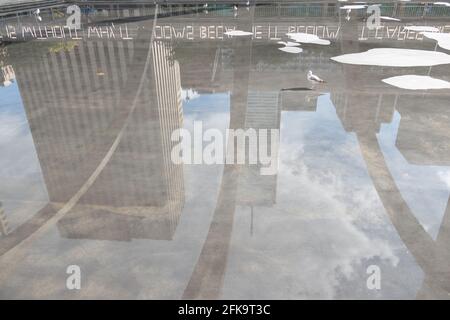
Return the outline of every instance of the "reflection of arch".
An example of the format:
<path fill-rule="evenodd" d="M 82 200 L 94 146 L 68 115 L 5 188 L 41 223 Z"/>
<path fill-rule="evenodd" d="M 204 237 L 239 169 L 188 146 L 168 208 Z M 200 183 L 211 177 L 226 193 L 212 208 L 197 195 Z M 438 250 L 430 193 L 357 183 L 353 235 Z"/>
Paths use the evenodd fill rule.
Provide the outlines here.
<path fill-rule="evenodd" d="M 356 132 L 363 157 L 374 186 L 387 213 L 398 234 L 425 274 L 425 278 L 422 287 L 417 295 L 418 298 L 449 298 L 450 286 L 450 235 L 450 198 L 448 203 L 439 234 L 436 242 L 432 239 L 412 213 L 402 196 L 387 166 L 376 136 L 380 123 L 387 121 L 397 106 L 398 95 L 380 95 L 360 92 L 345 96 L 345 104 L 340 106 L 335 103 L 337 112 L 346 130 Z M 342 32 L 347 35 L 347 39 L 341 38 L 341 53 L 361 52 L 357 34 L 351 23 L 342 25 Z M 357 83 L 362 87 L 371 77 L 366 77 L 360 71 L 359 66 L 349 65 L 343 65 L 342 70 L 349 82 L 345 85 L 351 87 Z"/>
<path fill-rule="evenodd" d="M 225 165 L 224 166 L 221 184 L 217 202 L 208 234 L 199 257 L 187 286 L 183 295 L 183 299 L 215 299 L 219 298 L 224 278 L 232 232 L 236 201 L 236 195 L 238 186 L 240 166 L 235 164 Z M 252 44 L 250 37 L 242 39 L 235 39 L 235 44 L 233 60 L 234 64 L 233 89 L 231 96 L 230 115 L 230 129 L 244 128 L 245 124 L 245 116 L 247 107 L 248 87 L 251 60 Z M 248 22 L 240 26 L 241 30 L 247 30 L 241 28 L 249 28 L 250 24 Z M 232 139 L 228 139 L 229 143 L 236 143 Z M 253 16 L 253 6 L 249 14 Z"/>
<path fill-rule="evenodd" d="M 450 286 L 450 251 L 448 247 L 450 238 L 450 200 L 449 200 L 438 237 L 436 243 L 427 233 L 412 213 L 397 187 L 393 178 L 389 171 L 376 137 L 374 133 L 366 134 L 358 134 L 358 138 L 362 154 L 367 166 L 368 171 L 377 192 L 391 221 L 403 242 L 411 252 L 417 262 L 425 274 L 425 278 L 422 287 L 417 296 L 419 298 L 449 298 Z"/>
<path fill-rule="evenodd" d="M 199 257 L 188 284 L 183 295 L 183 299 L 196 299 L 200 298 L 207 299 L 218 299 L 223 282 L 227 260 L 232 231 L 235 210 L 236 192 L 239 173 L 239 169 L 237 165 L 225 165 L 224 168 L 220 190 L 215 210 L 208 234 Z"/>

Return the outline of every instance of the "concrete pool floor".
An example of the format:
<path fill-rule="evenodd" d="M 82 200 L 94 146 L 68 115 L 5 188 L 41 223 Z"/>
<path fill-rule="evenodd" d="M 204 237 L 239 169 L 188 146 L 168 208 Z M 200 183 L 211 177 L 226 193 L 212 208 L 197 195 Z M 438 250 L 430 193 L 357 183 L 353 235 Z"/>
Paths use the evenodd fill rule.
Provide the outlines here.
<path fill-rule="evenodd" d="M 349 21 L 340 16 L 310 17 L 275 16 L 257 7 L 205 11 L 180 15 L 160 13 L 155 19 L 155 7 L 115 9 L 114 18 L 104 9 L 89 13 L 89 27 L 77 37 L 37 39 L 2 46 L 0 60 L 5 75 L 0 90 L 0 213 L 0 299 L 24 298 L 105 299 L 450 299 L 450 89 L 428 90 L 403 90 L 381 81 L 399 75 L 423 75 L 450 82 L 450 65 L 400 67 L 338 63 L 330 58 L 377 48 L 411 49 L 450 54 L 432 40 L 404 30 L 406 25 L 435 26 L 447 34 L 449 17 L 384 22 L 377 34 L 364 29 L 365 21 L 353 14 Z M 275 175 L 260 175 L 261 164 L 179 164 L 172 162 L 172 131 L 182 128 L 194 134 L 194 124 L 201 122 L 204 129 L 215 129 L 226 135 L 226 129 L 279 129 L 278 169 Z M 330 41 L 330 45 L 300 43 L 301 53 L 281 52 L 279 41 L 288 41 L 287 33 L 307 31 Z M 73 265 L 81 267 L 81 290 L 67 290 L 67 267 Z M 368 282 L 373 265 L 381 272 L 380 288 L 372 289 Z M 314 85 L 306 78 L 309 69 L 327 82 Z M 35 26 L 36 21 L 25 16 L 16 30 L 19 36 L 23 26 Z M 224 34 L 233 29 L 251 32 L 250 36 L 234 37 Z"/>

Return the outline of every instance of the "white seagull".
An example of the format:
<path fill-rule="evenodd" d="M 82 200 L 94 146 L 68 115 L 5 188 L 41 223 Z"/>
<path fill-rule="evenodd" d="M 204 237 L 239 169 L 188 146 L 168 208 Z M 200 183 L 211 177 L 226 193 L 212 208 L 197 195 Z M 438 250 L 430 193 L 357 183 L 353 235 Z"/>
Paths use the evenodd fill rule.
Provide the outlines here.
<path fill-rule="evenodd" d="M 318 76 L 313 74 L 311 70 L 309 70 L 307 76 L 307 80 L 314 86 L 316 84 L 321 83 L 325 83 L 325 81 Z"/>
<path fill-rule="evenodd" d="M 39 8 L 37 9 L 34 11 L 33 10 L 33 15 L 35 16 L 37 20 L 42 21 L 42 17 L 40 15 L 40 10 Z"/>

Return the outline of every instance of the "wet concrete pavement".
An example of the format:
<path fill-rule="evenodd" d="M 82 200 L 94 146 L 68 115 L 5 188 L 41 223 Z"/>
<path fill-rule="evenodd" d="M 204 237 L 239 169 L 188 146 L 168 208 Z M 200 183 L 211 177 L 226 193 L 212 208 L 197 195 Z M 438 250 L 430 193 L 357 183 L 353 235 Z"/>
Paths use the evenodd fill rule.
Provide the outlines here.
<path fill-rule="evenodd" d="M 75 39 L 68 37 L 16 42 L 2 48 L 1 67 L 11 66 L 0 90 L 0 178 L 1 223 L 0 250 L 0 299 L 20 298 L 243 299 L 448 299 L 450 295 L 450 188 L 449 107 L 450 89 L 428 90 L 403 90 L 380 81 L 391 76 L 414 74 L 450 81 L 450 65 L 403 67 L 367 66 L 337 63 L 329 58 L 376 48 L 414 49 L 450 53 L 431 40 L 403 30 L 406 25 L 436 26 L 446 34 L 449 16 L 440 16 L 426 20 L 410 17 L 400 22 L 383 22 L 386 34 L 364 31 L 365 21 L 353 14 L 349 21 L 327 9 L 325 17 L 298 16 L 299 9 L 275 17 L 266 7 L 228 8 L 175 15 L 166 8 L 149 6 L 142 8 L 122 7 L 109 14 L 104 8 L 82 16 L 91 25 Z M 176 143 L 171 138 L 173 131 L 182 127 L 193 134 L 195 121 L 201 121 L 204 129 L 216 129 L 226 135 L 226 129 L 279 129 L 278 170 L 275 175 L 260 175 L 261 164 L 176 164 L 170 156 Z M 330 45 L 301 43 L 302 53 L 294 54 L 280 51 L 278 41 L 287 40 L 286 33 L 306 31 L 329 38 Z M 67 266 L 76 264 L 81 270 L 81 290 L 67 290 Z M 377 266 L 381 273 L 381 288 L 373 290 L 367 286 L 369 266 Z M 115 25 L 115 38 L 105 29 L 93 30 L 102 20 Z M 309 69 L 327 81 L 322 84 L 312 84 L 306 76 Z M 233 29 L 253 32 L 251 36 L 231 37 L 223 33 Z M 117 31 L 119 24 L 130 33 L 126 38 Z M 23 24 L 35 24 L 25 16 Z"/>

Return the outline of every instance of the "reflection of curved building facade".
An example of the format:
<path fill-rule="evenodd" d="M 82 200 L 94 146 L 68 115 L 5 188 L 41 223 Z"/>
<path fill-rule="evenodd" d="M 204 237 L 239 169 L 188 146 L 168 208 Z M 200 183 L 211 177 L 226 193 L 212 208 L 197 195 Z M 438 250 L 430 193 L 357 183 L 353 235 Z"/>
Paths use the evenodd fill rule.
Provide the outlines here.
<path fill-rule="evenodd" d="M 20 65 L 17 69 L 20 87 L 50 200 L 57 207 L 67 202 L 83 185 L 101 163 L 109 150 L 119 137 L 118 145 L 113 154 L 93 183 L 77 204 L 58 224 L 61 234 L 66 237 L 123 240 L 134 238 L 170 239 L 174 233 L 184 202 L 183 170 L 181 166 L 172 164 L 170 157 L 172 131 L 182 127 L 181 88 L 178 62 L 171 58 L 171 47 L 161 42 L 153 42 L 149 70 L 142 78 L 142 73 L 148 52 L 145 47 L 135 47 L 130 43 L 97 42 L 93 43 L 79 43 L 72 51 L 50 52 L 31 65 Z M 45 79 L 37 79 L 33 76 L 38 73 L 47 75 Z M 136 90 L 141 85 L 143 90 Z"/>

